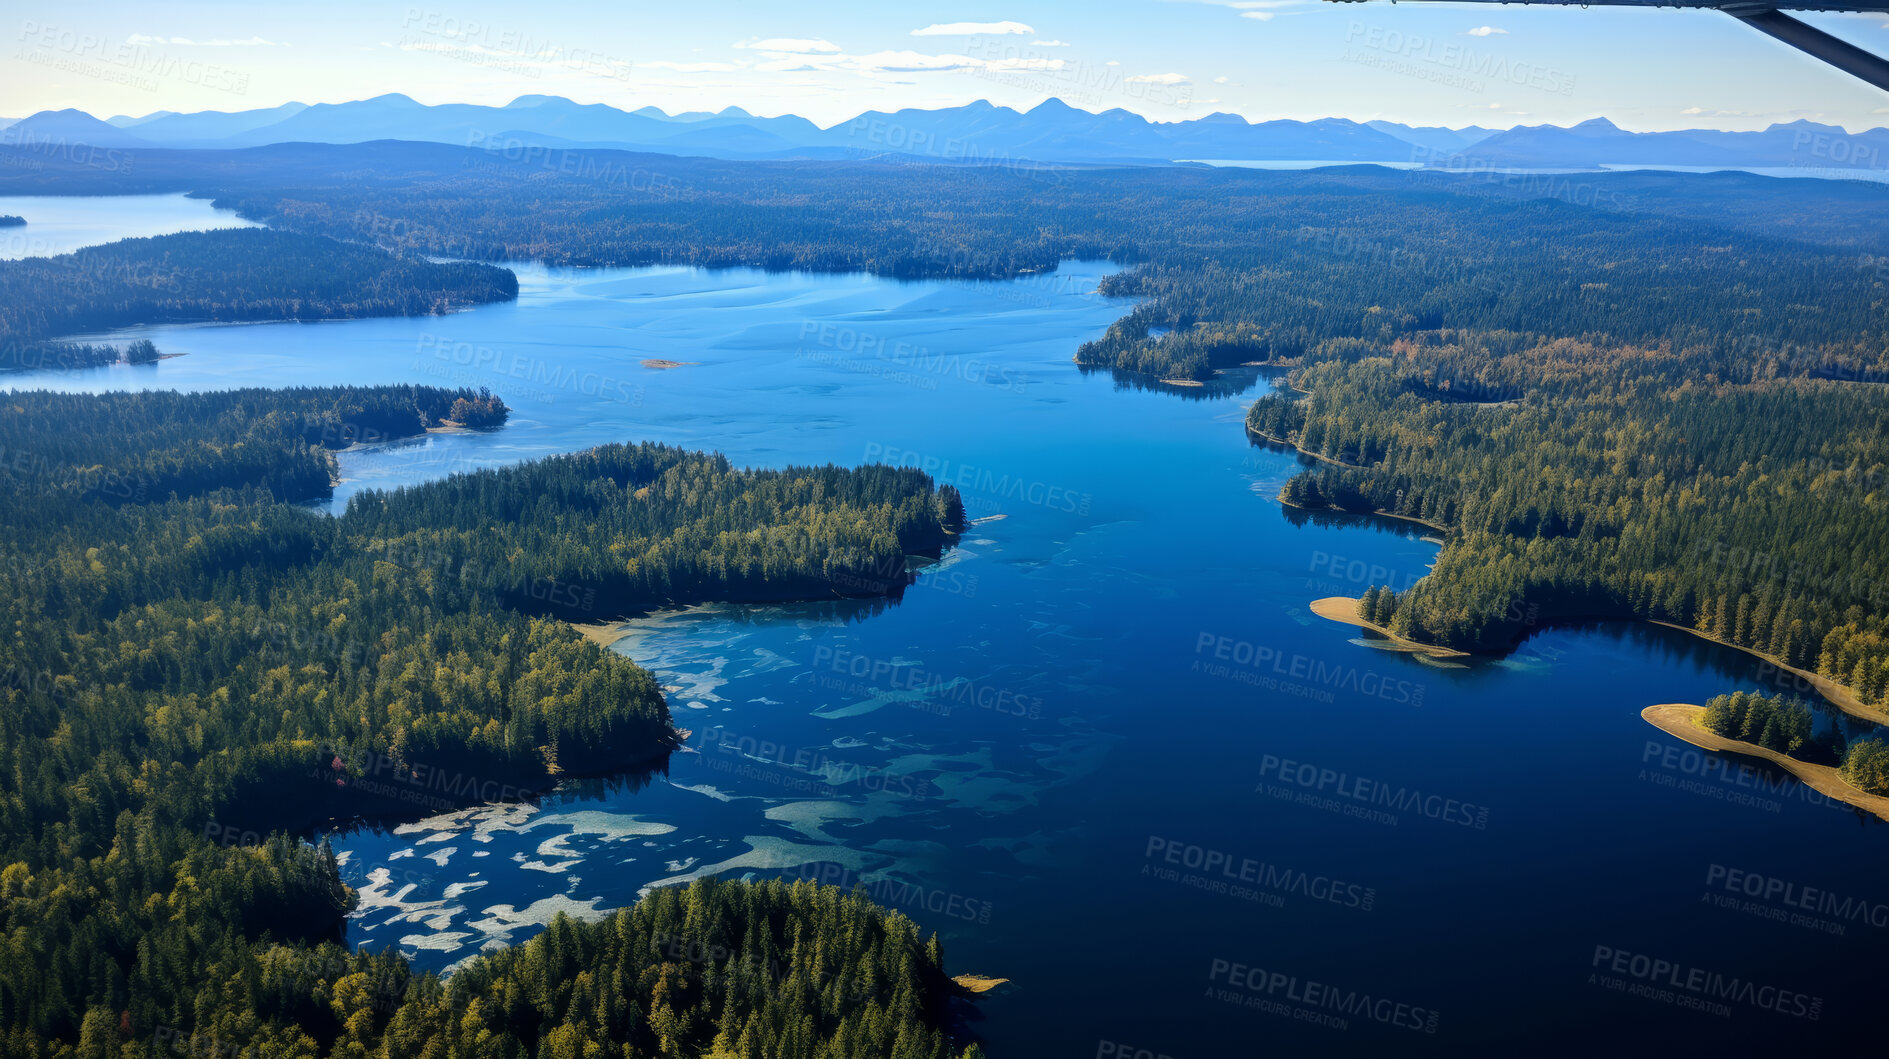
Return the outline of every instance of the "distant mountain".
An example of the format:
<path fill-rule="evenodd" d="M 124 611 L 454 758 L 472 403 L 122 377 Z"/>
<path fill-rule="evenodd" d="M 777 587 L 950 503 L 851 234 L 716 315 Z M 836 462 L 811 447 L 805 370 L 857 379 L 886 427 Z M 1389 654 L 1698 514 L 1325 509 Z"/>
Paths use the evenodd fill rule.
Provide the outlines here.
<path fill-rule="evenodd" d="M 43 111 L 16 122 L 0 130 L 0 146 L 27 146 L 38 144 L 68 145 L 81 144 L 105 148 L 151 146 L 150 141 L 143 140 L 79 110 L 67 109 L 56 111 Z"/>
<path fill-rule="evenodd" d="M 914 156 L 971 164 L 1049 163 L 1156 164 L 1181 160 L 1379 162 L 1426 161 L 1524 168 L 1592 168 L 1605 164 L 1753 167 L 1772 166 L 1889 167 L 1889 129 L 1849 135 L 1840 128 L 1800 121 L 1746 134 L 1708 130 L 1632 134 L 1599 117 L 1571 127 L 1521 126 L 1502 131 L 1473 126 L 1460 129 L 1344 119 L 1249 121 L 1238 114 L 1216 113 L 1185 121 L 1157 123 L 1121 108 L 1092 113 L 1052 98 L 1024 112 L 981 100 L 954 108 L 869 111 L 825 129 L 800 116 L 758 117 L 740 108 L 671 114 L 650 106 L 631 111 L 549 95 L 524 95 L 501 107 L 467 104 L 425 105 L 399 93 L 339 104 L 298 104 L 236 112 L 158 113 L 101 121 L 77 110 L 47 111 L 0 127 L 0 143 L 47 141 L 114 147 L 232 148 L 297 142 L 332 143 L 400 140 L 500 147 L 600 147 L 734 159 Z"/>
<path fill-rule="evenodd" d="M 1225 114 L 1163 127 L 1177 157 L 1196 159 L 1259 160 L 1402 161 L 1410 159 L 1411 143 L 1347 119 L 1330 118 L 1309 122 L 1279 120 L 1250 124 L 1236 115 Z"/>
<path fill-rule="evenodd" d="M 175 146 L 209 145 L 231 137 L 276 124 L 307 109 L 307 104 L 292 102 L 277 107 L 234 112 L 207 111 L 192 113 L 163 112 L 133 121 L 120 127 L 135 128 L 140 138 Z"/>
<path fill-rule="evenodd" d="M 632 112 L 545 95 L 521 96 L 502 108 L 467 104 L 424 105 L 404 95 L 392 94 L 342 104 L 290 105 L 264 110 L 151 115 L 89 125 L 89 116 L 35 115 L 33 127 L 49 135 L 110 146 L 243 147 L 295 142 L 344 143 L 394 139 L 497 146 L 591 146 L 731 158 L 826 157 L 911 155 L 976 164 L 1023 162 L 1158 163 L 1184 158 L 1391 161 L 1408 157 L 1410 147 L 1404 140 L 1343 119 L 1254 123 L 1224 112 L 1185 122 L 1155 123 L 1121 108 L 1093 114 L 1052 98 L 1025 112 L 981 100 L 958 108 L 870 111 L 825 130 L 800 116 L 757 117 L 739 108 L 671 115 L 650 106 Z"/>
<path fill-rule="evenodd" d="M 128 115 L 119 115 L 105 119 L 106 123 L 122 129 L 176 114 L 174 111 L 157 111 L 140 117 L 136 117 Z"/>
<path fill-rule="evenodd" d="M 402 94 L 394 93 L 342 104 L 317 104 L 305 108 L 279 121 L 228 136 L 220 146 L 251 146 L 283 142 L 312 142 L 345 143 L 385 139 L 427 140 L 467 144 L 468 130 L 476 129 L 487 135 L 506 127 L 494 116 L 498 108 L 462 104 L 426 106 Z"/>
<path fill-rule="evenodd" d="M 1158 124 L 1119 108 L 1093 115 L 1053 98 L 1024 113 L 981 100 L 958 108 L 865 113 L 828 131 L 829 141 L 861 151 L 920 154 L 942 159 L 986 163 L 1020 160 L 1087 162 L 1169 161 L 1178 159 L 1392 161 L 1408 157 L 1410 145 L 1345 119 L 1251 123 L 1236 114 L 1217 113 L 1189 121 Z"/>
<path fill-rule="evenodd" d="M 1431 126 L 1417 127 L 1381 120 L 1374 120 L 1363 123 L 1367 126 L 1429 152 L 1451 154 L 1458 152 L 1495 134 L 1498 130 L 1472 126 L 1461 129 Z"/>
<path fill-rule="evenodd" d="M 1775 124 L 1759 132 L 1731 132 L 1712 130 L 1636 133 L 1624 131 L 1605 118 L 1595 118 L 1567 129 L 1550 125 L 1519 127 L 1494 135 L 1460 152 L 1460 160 L 1499 166 L 1538 168 L 1592 168 L 1606 164 L 1639 164 L 1709 166 L 1844 168 L 1889 168 L 1889 129 L 1878 128 L 1851 135 L 1842 128 L 1803 121 Z"/>

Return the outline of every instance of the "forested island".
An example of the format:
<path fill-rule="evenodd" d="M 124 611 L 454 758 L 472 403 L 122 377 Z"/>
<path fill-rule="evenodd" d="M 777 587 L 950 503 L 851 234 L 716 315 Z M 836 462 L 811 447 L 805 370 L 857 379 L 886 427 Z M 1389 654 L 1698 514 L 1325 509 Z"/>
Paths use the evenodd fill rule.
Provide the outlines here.
<path fill-rule="evenodd" d="M 907 555 L 937 558 L 948 539 L 964 529 L 963 500 L 950 484 L 933 492 L 930 477 L 910 467 L 790 467 L 780 471 L 734 470 L 723 457 L 645 444 L 608 446 L 500 470 L 456 475 L 443 481 L 356 497 L 342 521 L 344 530 L 361 549 L 413 554 L 448 570 L 477 569 L 527 595 L 512 604 L 569 618 L 602 619 L 700 601 L 784 602 L 803 599 L 887 595 L 905 583 Z M 558 585 L 558 591 L 529 599 L 533 586 Z"/>
<path fill-rule="evenodd" d="M 603 555 L 559 552 L 559 541 L 647 543 L 630 551 L 642 585 L 686 585 L 695 598 L 751 597 L 772 576 L 786 599 L 879 546 L 943 544 L 952 506 L 924 475 L 881 468 L 738 472 L 719 459 L 655 447 L 613 449 L 359 498 L 340 518 L 312 515 L 296 502 L 330 494 L 334 450 L 367 433 L 413 429 L 479 394 L 405 386 L 212 393 L 10 394 L 0 406 L 6 641 L 1 647 L 0 889 L 4 889 L 0 1050 L 24 1056 L 117 1053 L 123 1043 L 271 1056 L 373 1050 L 409 1055 L 450 1040 L 466 1054 L 586 1053 L 586 1043 L 650 1055 L 946 1055 L 942 954 L 908 920 L 827 888 L 707 883 L 659 894 L 601 925 L 558 921 L 533 942 L 463 968 L 449 986 L 390 955 L 351 954 L 337 943 L 352 899 L 330 851 L 290 836 L 326 817 L 423 815 L 439 805 L 519 796 L 570 776 L 659 764 L 679 740 L 660 689 L 648 673 L 551 618 L 574 586 L 551 580 Z M 451 527 L 503 523 L 551 558 L 544 566 L 488 564 L 491 552 L 454 549 Z M 737 525 L 755 530 L 757 546 L 697 556 L 698 532 Z M 554 505 L 516 505 L 540 485 L 561 497 Z M 759 547 L 768 539 L 798 542 L 787 554 Z M 823 939 L 817 952 L 794 944 L 813 932 Z"/>
<path fill-rule="evenodd" d="M 107 344 L 60 342 L 59 337 L 151 323 L 283 320 L 309 321 L 377 316 L 439 314 L 472 305 L 517 298 L 517 279 L 508 269 L 473 263 L 439 263 L 318 236 L 264 229 L 239 228 L 130 239 L 55 256 L 0 261 L 0 369 L 72 368 L 156 361 L 159 351 L 143 339 L 121 349 Z"/>
<path fill-rule="evenodd" d="M 0 228 L 25 226 L 27 222 L 25 218 L 15 215 L 0 215 Z"/>

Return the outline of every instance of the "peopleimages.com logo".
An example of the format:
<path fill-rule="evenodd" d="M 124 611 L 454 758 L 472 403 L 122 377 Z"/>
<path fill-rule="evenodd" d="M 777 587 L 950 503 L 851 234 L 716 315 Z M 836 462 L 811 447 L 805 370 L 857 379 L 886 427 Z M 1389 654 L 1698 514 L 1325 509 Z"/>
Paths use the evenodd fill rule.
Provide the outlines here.
<path fill-rule="evenodd" d="M 1590 984 L 1676 1006 L 1692 1008 L 1727 1017 L 1733 1003 L 1814 1021 L 1820 1019 L 1824 999 L 1802 992 L 1602 944 L 1596 944 L 1591 963 Z"/>
<path fill-rule="evenodd" d="M 1347 802 L 1417 815 L 1434 820 L 1482 830 L 1487 828 L 1490 808 L 1440 794 L 1388 783 L 1326 767 L 1267 754 L 1262 757 L 1260 775 L 1286 785 Z"/>

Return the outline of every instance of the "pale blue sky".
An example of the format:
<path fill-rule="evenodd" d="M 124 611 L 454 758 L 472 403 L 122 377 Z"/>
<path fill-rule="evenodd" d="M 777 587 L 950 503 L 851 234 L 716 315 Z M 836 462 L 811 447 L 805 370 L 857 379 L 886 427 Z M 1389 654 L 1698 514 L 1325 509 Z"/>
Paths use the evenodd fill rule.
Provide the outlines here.
<path fill-rule="evenodd" d="M 653 4 L 323 2 L 306 5 L 192 2 L 51 4 L 25 0 L 0 19 L 0 116 L 17 117 L 42 109 L 77 107 L 100 115 L 274 106 L 287 101 L 333 102 L 401 91 L 423 102 L 504 103 L 521 94 L 554 94 L 631 109 L 650 103 L 672 111 L 739 105 L 760 114 L 798 113 L 828 125 L 867 109 L 949 106 L 981 98 L 1022 108 L 1054 94 L 1091 111 L 1118 105 L 1162 121 L 1232 110 L 1253 119 L 1342 117 L 1453 125 L 1567 124 L 1602 114 L 1637 130 L 1706 126 L 1744 130 L 1801 117 L 1858 128 L 1889 124 L 1889 94 L 1867 87 L 1709 11 L 1549 8 L 1471 4 L 1334 4 L 1304 0 L 1032 0 L 803 4 L 674 0 Z M 1889 52 L 1889 16 L 1803 16 L 1879 54 Z"/>

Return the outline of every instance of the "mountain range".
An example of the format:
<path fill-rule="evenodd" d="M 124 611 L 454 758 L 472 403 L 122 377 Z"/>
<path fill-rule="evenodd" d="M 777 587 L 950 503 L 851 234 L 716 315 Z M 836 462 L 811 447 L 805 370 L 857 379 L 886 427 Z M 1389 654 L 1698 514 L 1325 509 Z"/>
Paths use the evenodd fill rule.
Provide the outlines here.
<path fill-rule="evenodd" d="M 736 159 L 919 157 L 973 164 L 1160 164 L 1191 161 L 1419 162 L 1457 166 L 1592 169 L 1605 164 L 1731 167 L 1889 168 L 1889 129 L 1850 134 L 1840 127 L 1797 121 L 1750 133 L 1703 129 L 1635 134 L 1601 117 L 1566 128 L 1551 125 L 1460 129 L 1341 119 L 1252 121 L 1226 112 L 1178 122 L 1152 122 L 1122 108 L 1090 113 L 1053 98 L 1024 111 L 980 101 L 952 108 L 870 111 L 825 129 L 800 116 L 759 117 L 739 108 L 672 115 L 651 106 L 632 111 L 545 95 L 524 95 L 502 107 L 467 104 L 425 105 L 401 94 L 343 103 L 283 106 L 245 111 L 121 115 L 102 120 L 80 110 L 45 111 L 0 125 L 0 145 L 81 144 L 104 148 L 238 148 L 290 142 L 351 143 L 387 139 L 439 142 L 511 150 L 532 146 L 609 148 Z"/>

